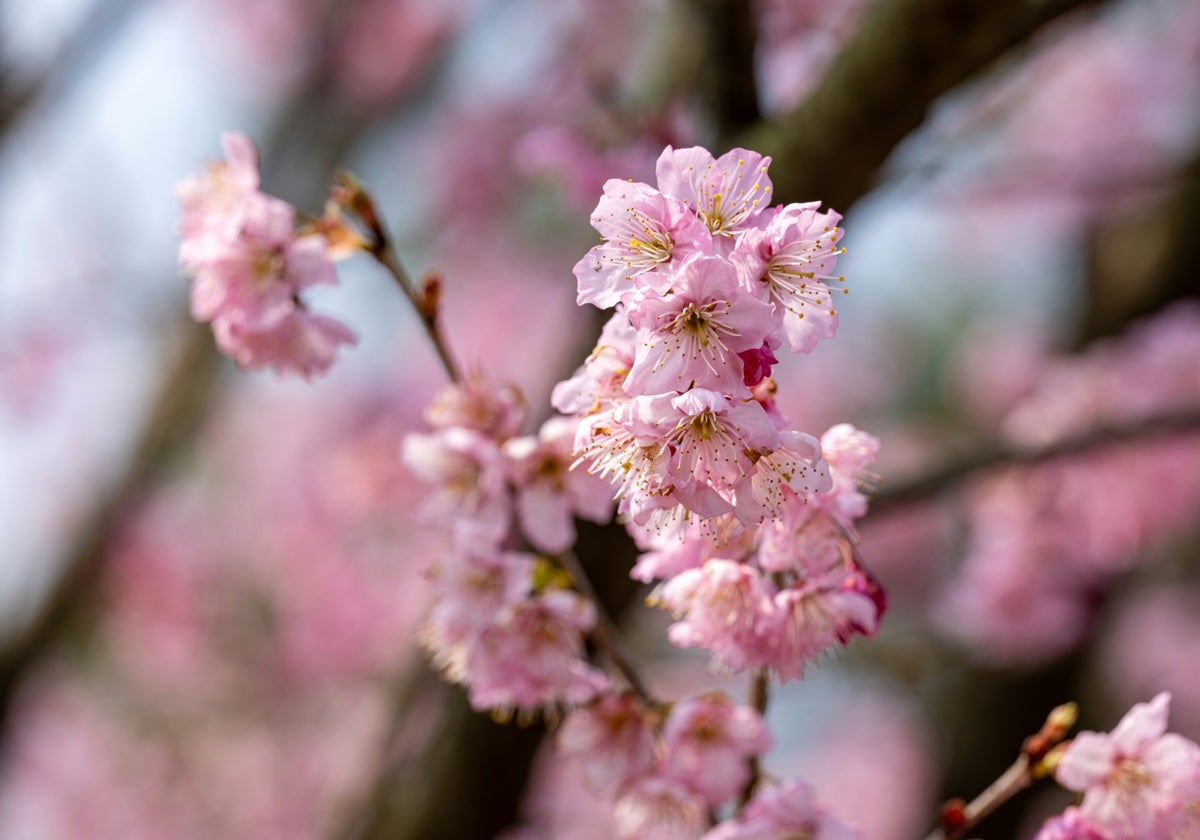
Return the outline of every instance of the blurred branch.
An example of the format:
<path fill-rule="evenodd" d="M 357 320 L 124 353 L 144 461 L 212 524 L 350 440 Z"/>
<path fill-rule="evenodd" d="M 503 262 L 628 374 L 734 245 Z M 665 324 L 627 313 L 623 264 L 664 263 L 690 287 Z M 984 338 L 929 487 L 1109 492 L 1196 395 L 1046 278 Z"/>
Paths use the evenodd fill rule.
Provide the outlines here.
<path fill-rule="evenodd" d="M 747 700 L 747 704 L 765 719 L 769 700 L 769 688 L 771 671 L 767 668 L 758 668 L 753 671 L 750 682 Z M 753 796 L 762 779 L 760 756 L 753 753 L 748 760 L 749 771 L 748 778 L 738 797 L 737 813 L 740 815 Z"/>
<path fill-rule="evenodd" d="M 39 72 L 21 80 L 15 69 L 6 63 L 0 67 L 0 138 L 9 133 L 17 124 L 24 113 L 38 102 L 52 95 L 61 95 L 65 87 L 73 80 L 81 78 L 88 63 L 96 60 L 105 48 L 112 44 L 121 28 L 141 6 L 140 0 L 96 0 L 90 6 L 80 22 Z"/>
<path fill-rule="evenodd" d="M 1200 148 L 1196 148 L 1190 161 L 1163 175 L 1177 189 L 1160 203 L 1148 208 L 1142 205 L 1120 212 L 1111 213 L 1097 222 L 1089 233 L 1085 308 L 1077 337 L 1080 346 L 1101 336 L 1119 333 L 1134 320 L 1156 312 L 1176 300 L 1200 295 L 1196 280 L 1196 266 L 1200 260 L 1200 239 L 1194 234 L 1200 224 Z"/>
<path fill-rule="evenodd" d="M 1100 0 L 1043 0 L 1039 2 L 1012 2 L 1008 0 L 878 0 L 866 13 L 855 36 L 834 61 L 820 85 L 799 108 L 775 122 L 761 125 L 743 135 L 739 144 L 773 156 L 771 174 L 777 201 L 818 199 L 842 212 L 870 190 L 883 164 L 900 141 L 921 124 L 935 99 L 967 80 L 1050 23 L 1077 9 L 1097 5 Z"/>
<path fill-rule="evenodd" d="M 660 703 L 650 692 L 622 642 L 616 627 L 606 608 L 593 587 L 589 577 L 574 553 L 568 551 L 560 558 L 578 591 L 597 608 L 595 626 L 590 635 L 597 648 L 604 653 L 615 669 L 623 676 L 634 693 L 649 707 L 656 707 Z"/>
<path fill-rule="evenodd" d="M 164 370 L 149 412 L 124 471 L 104 493 L 80 528 L 78 537 L 61 564 L 61 576 L 31 621 L 0 648 L 0 749 L 7 731 L 14 696 L 26 674 L 73 629 L 85 624 L 93 603 L 94 589 L 101 576 L 104 554 L 122 521 L 153 489 L 174 454 L 185 448 L 202 426 L 213 401 L 211 397 L 217 381 L 221 356 L 216 352 L 208 325 L 196 323 L 184 312 L 173 329 L 184 336 L 179 354 Z M 318 76 L 309 78 L 275 116 L 262 146 L 264 169 L 283 155 L 291 142 L 312 142 L 307 135 L 293 130 L 310 113 L 327 114 L 330 92 Z M 364 118 L 330 128 L 321 136 L 322 144 L 311 152 L 321 158 L 312 162 L 318 171 L 329 171 L 356 134 L 366 128 L 368 121 Z M 129 0 L 103 0 L 94 6 L 85 23 L 95 16 L 113 14 L 118 6 L 130 9 L 137 5 Z M 300 203 L 319 203 L 320 194 L 305 196 Z M 315 182 L 308 176 L 299 180 L 311 191 Z M 112 21 L 93 22 L 99 32 Z M 54 82 L 49 75 L 39 84 L 49 86 Z"/>
<path fill-rule="evenodd" d="M 719 145 L 724 145 L 726 140 L 758 123 L 761 118 L 758 102 L 758 87 L 755 60 L 757 36 L 757 22 L 752 0 L 691 0 L 702 23 L 705 41 L 705 57 L 701 66 L 701 84 L 706 94 L 711 117 L 714 122 Z"/>
<path fill-rule="evenodd" d="M 173 361 L 165 368 L 151 410 L 125 469 L 88 515 L 66 557 L 62 575 L 32 621 L 0 650 L 0 733 L 6 732 L 14 696 L 22 679 L 34 663 L 50 650 L 85 612 L 99 580 L 103 556 L 119 523 L 153 487 L 176 451 L 182 449 L 202 423 L 217 376 L 216 354 L 208 327 L 188 320 L 183 322 L 183 336 Z"/>
<path fill-rule="evenodd" d="M 371 813 L 345 836 L 359 840 L 423 840 L 430 837 L 452 837 L 458 840 L 488 840 L 518 821 L 525 789 L 538 747 L 548 729 L 542 720 L 525 726 L 501 725 L 470 707 L 461 688 L 434 681 L 427 689 L 427 701 L 443 712 L 440 720 L 427 726 L 421 746 L 392 757 L 374 786 Z M 629 577 L 636 550 L 622 525 L 600 525 L 578 520 L 577 557 L 597 601 L 608 615 L 619 618 L 633 602 L 640 585 Z"/>
<path fill-rule="evenodd" d="M 975 454 L 913 479 L 880 490 L 872 499 L 871 510 L 875 513 L 909 503 L 927 501 L 950 488 L 983 472 L 1005 466 L 1030 465 L 1061 457 L 1088 452 L 1114 444 L 1155 439 L 1177 433 L 1200 432 L 1200 407 L 1158 415 L 1128 423 L 1099 427 L 1048 445 L 1035 447 L 1020 447 L 995 444 L 989 447 L 980 447 Z"/>

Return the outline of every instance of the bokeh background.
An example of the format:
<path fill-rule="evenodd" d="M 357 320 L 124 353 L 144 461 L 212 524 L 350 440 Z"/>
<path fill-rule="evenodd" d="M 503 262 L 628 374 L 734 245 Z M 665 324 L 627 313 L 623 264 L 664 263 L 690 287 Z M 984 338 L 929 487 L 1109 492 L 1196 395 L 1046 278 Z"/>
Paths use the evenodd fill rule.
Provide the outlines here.
<path fill-rule="evenodd" d="M 176 182 L 220 155 L 220 132 L 236 127 L 260 144 L 266 190 L 319 214 L 334 169 L 352 168 L 375 194 L 410 268 L 445 279 L 444 324 L 459 356 L 519 384 L 540 421 L 551 386 L 581 363 L 599 330 L 596 313 L 576 308 L 572 265 L 596 240 L 587 218 L 607 177 L 650 180 L 662 146 L 750 147 L 771 155 L 778 201 L 820 200 L 845 214 L 847 296 L 837 339 L 778 368 L 782 406 L 795 427 L 815 433 L 846 420 L 882 438 L 875 507 L 863 524 L 861 552 L 892 597 L 883 631 L 772 696 L 770 770 L 805 775 L 829 807 L 877 840 L 923 837 L 947 795 L 973 795 L 1004 768 L 1054 704 L 1079 699 L 1085 727 L 1109 729 L 1130 704 L 1170 689 L 1174 729 L 1200 739 L 1200 213 L 1200 3 L 1173 0 L 366 0 L 4 0 L 0 19 L 0 838 L 11 838 L 610 838 L 608 816 L 541 744 L 544 726 L 503 726 L 468 713 L 459 693 L 428 673 L 416 640 L 429 595 L 423 573 L 441 541 L 411 514 L 423 491 L 401 469 L 397 451 L 441 377 L 403 298 L 367 259 L 341 265 L 342 285 L 319 293 L 316 307 L 351 322 L 361 338 L 328 375 L 309 383 L 238 371 L 187 316 L 187 283 L 175 266 Z M 632 547 L 611 527 L 584 535 L 611 575 L 600 584 L 662 692 L 742 685 L 667 647 L 664 616 L 648 613 L 626 576 Z M 1047 786 L 1030 791 L 979 828 L 980 837 L 1027 837 L 1067 800 Z"/>

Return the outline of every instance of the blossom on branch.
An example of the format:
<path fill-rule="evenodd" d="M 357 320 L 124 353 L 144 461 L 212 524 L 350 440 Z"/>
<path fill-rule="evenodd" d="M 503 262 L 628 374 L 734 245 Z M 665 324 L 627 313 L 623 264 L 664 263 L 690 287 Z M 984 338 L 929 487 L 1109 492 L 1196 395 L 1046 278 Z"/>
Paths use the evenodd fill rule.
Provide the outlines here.
<path fill-rule="evenodd" d="M 1065 787 L 1084 794 L 1078 813 L 1107 836 L 1124 840 L 1152 840 L 1169 837 L 1200 818 L 1200 746 L 1177 734 L 1166 732 L 1170 695 L 1163 692 L 1148 703 L 1135 704 L 1111 733 L 1082 732 L 1072 741 L 1057 765 L 1054 777 Z"/>
<path fill-rule="evenodd" d="M 247 369 L 271 368 L 278 373 L 293 372 L 306 379 L 331 367 L 339 347 L 356 343 L 355 333 L 337 320 L 310 312 L 300 294 L 312 286 L 337 284 L 332 259 L 345 251 L 318 233 L 297 228 L 296 210 L 290 204 L 260 191 L 256 149 L 246 136 L 230 132 L 222 138 L 228 160 L 212 164 L 203 176 L 192 176 L 181 183 L 177 193 L 183 211 L 179 257 L 181 265 L 193 274 L 191 306 L 194 319 L 212 323 L 219 348 Z"/>

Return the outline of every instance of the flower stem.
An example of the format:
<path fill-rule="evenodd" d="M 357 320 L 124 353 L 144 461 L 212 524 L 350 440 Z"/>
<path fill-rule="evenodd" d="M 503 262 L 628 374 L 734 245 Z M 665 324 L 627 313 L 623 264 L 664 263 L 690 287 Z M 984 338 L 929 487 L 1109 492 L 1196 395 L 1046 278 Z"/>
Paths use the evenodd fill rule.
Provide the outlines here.
<path fill-rule="evenodd" d="M 765 716 L 769 698 L 769 683 L 770 671 L 766 668 L 760 668 L 755 670 L 750 684 L 748 702 L 761 716 Z M 738 805 L 739 812 L 748 803 L 761 780 L 761 772 L 759 756 L 755 754 L 748 759 L 750 775 L 739 796 Z"/>
<path fill-rule="evenodd" d="M 970 802 L 962 806 L 961 801 L 953 800 L 944 807 L 942 817 L 944 825 L 930 833 L 925 840 L 958 840 L 998 807 L 1032 783 L 1031 764 L 1029 758 L 1023 753 L 1005 772 Z"/>
<path fill-rule="evenodd" d="M 438 307 L 429 303 L 431 296 L 417 291 L 408 273 L 398 258 L 385 234 L 377 234 L 376 243 L 371 252 L 377 261 L 396 281 L 420 318 L 432 345 L 449 379 L 455 382 L 461 382 L 462 378 L 460 370 L 451 353 L 447 342 L 441 330 L 438 315 Z"/>
<path fill-rule="evenodd" d="M 441 330 L 439 320 L 440 284 L 432 278 L 419 290 L 397 255 L 393 243 L 372 196 L 351 173 L 344 171 L 336 175 L 333 195 L 337 203 L 353 214 L 364 226 L 369 238 L 362 246 L 394 279 L 420 319 L 445 372 L 452 382 L 462 382 L 462 376 Z"/>
<path fill-rule="evenodd" d="M 654 707 L 660 704 L 650 692 L 631 659 L 622 647 L 614 623 L 601 602 L 582 564 L 573 552 L 567 552 L 560 556 L 560 560 L 572 579 L 579 592 L 593 604 L 597 612 L 596 624 L 591 633 L 592 638 L 598 648 L 603 651 L 617 671 L 621 673 L 631 688 L 647 706 Z"/>

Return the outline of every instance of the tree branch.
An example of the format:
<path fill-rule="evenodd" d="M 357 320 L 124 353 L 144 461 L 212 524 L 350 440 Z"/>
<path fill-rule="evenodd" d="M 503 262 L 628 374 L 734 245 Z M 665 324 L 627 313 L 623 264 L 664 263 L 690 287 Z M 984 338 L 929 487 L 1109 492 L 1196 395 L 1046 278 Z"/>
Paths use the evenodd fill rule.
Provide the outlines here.
<path fill-rule="evenodd" d="M 702 23 L 705 40 L 705 57 L 702 63 L 700 82 L 705 94 L 720 146 L 733 136 L 755 125 L 761 118 L 758 102 L 758 87 L 755 63 L 755 52 L 757 39 L 756 20 L 752 0 L 692 0 Z"/>
<path fill-rule="evenodd" d="M 1118 443 L 1152 439 L 1179 433 L 1200 432 L 1200 407 L 1176 411 L 1121 424 L 1101 426 L 1051 444 L 1035 447 L 1018 447 L 999 444 L 981 448 L 973 455 L 903 483 L 881 489 L 872 499 L 871 510 L 875 513 L 909 503 L 926 501 L 963 481 L 988 470 L 1011 465 L 1030 465 L 1057 458 L 1090 451 Z"/>
<path fill-rule="evenodd" d="M 739 144 L 774 157 L 771 170 L 776 200 L 819 200 L 843 212 L 872 188 L 882 166 L 898 143 L 923 122 L 932 103 L 943 94 L 966 81 L 1051 22 L 1075 10 L 1098 4 L 1098 0 L 1043 0 L 1039 2 L 1013 2 L 1009 0 L 878 0 L 865 14 L 856 35 L 834 61 L 821 83 L 798 109 L 775 123 L 764 124 L 746 133 Z"/>
<path fill-rule="evenodd" d="M 21 680 L 31 667 L 59 641 L 64 631 L 85 612 L 100 576 L 103 558 L 116 527 L 153 487 L 171 460 L 171 456 L 190 440 L 203 421 L 217 377 L 216 353 L 208 326 L 187 320 L 183 322 L 183 338 L 173 361 L 165 369 L 145 426 L 123 472 L 87 517 L 67 555 L 63 573 L 35 616 L 0 652 L 0 733 L 6 732 L 14 696 Z"/>

